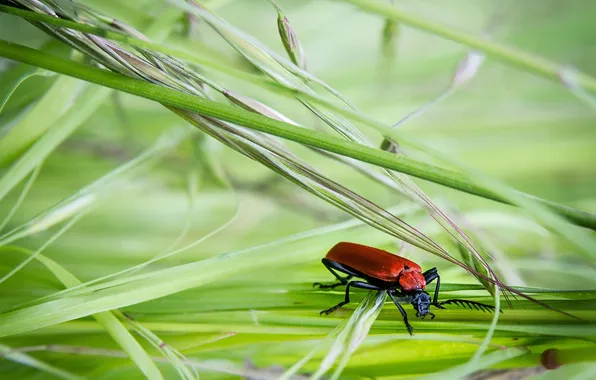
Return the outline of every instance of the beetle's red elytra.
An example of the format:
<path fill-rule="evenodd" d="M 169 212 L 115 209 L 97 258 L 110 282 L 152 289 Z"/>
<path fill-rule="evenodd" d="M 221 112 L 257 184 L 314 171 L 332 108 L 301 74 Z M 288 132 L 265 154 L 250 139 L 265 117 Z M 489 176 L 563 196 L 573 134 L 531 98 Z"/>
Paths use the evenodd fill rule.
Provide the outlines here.
<path fill-rule="evenodd" d="M 426 281 L 422 273 L 422 268 L 415 262 L 380 249 L 348 242 L 341 242 L 337 244 L 327 253 L 326 258 L 350 267 L 359 271 L 371 277 L 387 282 L 399 282 L 403 291 L 425 290 L 426 286 Z"/>

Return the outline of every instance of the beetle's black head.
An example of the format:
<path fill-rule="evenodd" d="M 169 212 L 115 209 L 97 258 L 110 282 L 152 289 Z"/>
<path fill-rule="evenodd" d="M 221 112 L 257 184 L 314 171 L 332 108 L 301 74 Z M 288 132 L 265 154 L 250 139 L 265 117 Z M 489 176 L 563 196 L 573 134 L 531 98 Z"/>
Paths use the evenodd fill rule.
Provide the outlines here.
<path fill-rule="evenodd" d="M 411 303 L 417 313 L 416 314 L 417 317 L 424 317 L 428 314 L 433 314 L 430 311 L 431 299 L 429 294 L 424 291 L 420 290 L 413 294 L 413 297 Z"/>

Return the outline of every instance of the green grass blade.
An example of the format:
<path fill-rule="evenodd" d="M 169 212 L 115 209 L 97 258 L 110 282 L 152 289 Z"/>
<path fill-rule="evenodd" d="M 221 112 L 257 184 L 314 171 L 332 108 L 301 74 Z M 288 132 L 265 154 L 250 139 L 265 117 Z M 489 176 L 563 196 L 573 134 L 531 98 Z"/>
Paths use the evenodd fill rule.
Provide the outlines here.
<path fill-rule="evenodd" d="M 476 184 L 459 173 L 436 167 L 389 153 L 331 137 L 319 132 L 303 130 L 291 125 L 233 107 L 137 80 L 54 57 L 35 50 L 9 43 L 0 41 L 0 55 L 86 80 L 173 106 L 213 117 L 248 127 L 307 145 L 343 155 L 386 168 L 395 170 L 473 194 L 502 202 L 509 203 L 506 199 L 490 190 Z M 564 216 L 572 222 L 596 230 L 596 215 L 541 200 L 540 202 Z"/>
<path fill-rule="evenodd" d="M 79 96 L 77 101 L 78 107 L 69 109 L 61 118 L 54 120 L 49 131 L 21 156 L 0 179 L 0 201 L 37 166 L 46 159 L 48 155 L 54 151 L 58 145 L 62 143 L 69 136 L 88 118 L 95 112 L 99 104 L 105 101 L 110 93 L 110 89 L 104 87 L 94 86 L 88 86 Z M 46 108 L 43 112 L 47 112 Z"/>
<path fill-rule="evenodd" d="M 5 166 L 21 153 L 47 131 L 56 124 L 62 115 L 67 112 L 74 99 L 73 98 L 81 85 L 80 81 L 68 76 L 60 76 L 38 102 L 27 113 L 17 124 L 13 126 L 7 134 L 0 139 L 0 166 Z"/>
<path fill-rule="evenodd" d="M 70 380 L 80 380 L 84 378 L 69 372 L 46 363 L 31 356 L 13 349 L 5 345 L 0 345 L 0 357 L 4 358 L 11 361 L 34 368 L 52 375 L 59 378 Z"/>

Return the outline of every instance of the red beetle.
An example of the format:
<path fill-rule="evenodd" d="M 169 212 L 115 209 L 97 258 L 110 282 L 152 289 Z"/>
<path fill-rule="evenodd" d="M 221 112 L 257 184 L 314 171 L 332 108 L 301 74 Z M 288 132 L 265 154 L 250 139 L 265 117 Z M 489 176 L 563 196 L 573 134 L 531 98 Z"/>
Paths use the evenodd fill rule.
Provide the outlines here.
<path fill-rule="evenodd" d="M 422 273 L 422 268 L 414 262 L 407 259 L 376 248 L 348 242 L 340 242 L 333 247 L 322 260 L 323 265 L 340 281 L 337 283 L 326 285 L 319 283 L 313 284 L 322 288 L 333 288 L 346 284 L 345 300 L 335 306 L 320 313 L 330 314 L 338 308 L 350 302 L 349 295 L 350 287 L 386 291 L 401 313 L 408 331 L 412 336 L 412 328 L 408 321 L 407 314 L 398 301 L 399 300 L 410 302 L 416 311 L 416 317 L 423 318 L 429 314 L 434 318 L 434 314 L 430 312 L 430 305 L 443 309 L 445 304 L 451 304 L 462 305 L 484 311 L 493 311 L 494 307 L 489 305 L 467 300 L 454 299 L 438 302 L 438 297 L 440 285 L 440 277 L 435 267 Z M 429 294 L 425 290 L 427 285 L 436 279 L 437 283 L 432 301 Z M 363 279 L 367 282 L 359 281 L 350 281 L 353 277 Z M 341 277 L 336 271 L 347 274 L 347 277 Z"/>

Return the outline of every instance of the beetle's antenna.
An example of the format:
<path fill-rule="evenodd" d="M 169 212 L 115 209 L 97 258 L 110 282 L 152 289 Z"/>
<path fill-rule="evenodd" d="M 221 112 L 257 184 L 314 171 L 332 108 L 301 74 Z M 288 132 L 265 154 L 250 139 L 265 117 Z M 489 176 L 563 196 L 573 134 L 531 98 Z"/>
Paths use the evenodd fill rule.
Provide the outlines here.
<path fill-rule="evenodd" d="M 443 305 L 447 305 L 454 304 L 458 306 L 466 307 L 472 310 L 472 307 L 478 311 L 489 312 L 494 312 L 495 308 L 494 306 L 481 303 L 473 301 L 458 299 L 451 299 L 445 301 L 439 302 L 437 306 L 440 307 Z M 504 313 L 500 308 L 499 311 L 500 313 Z"/>

